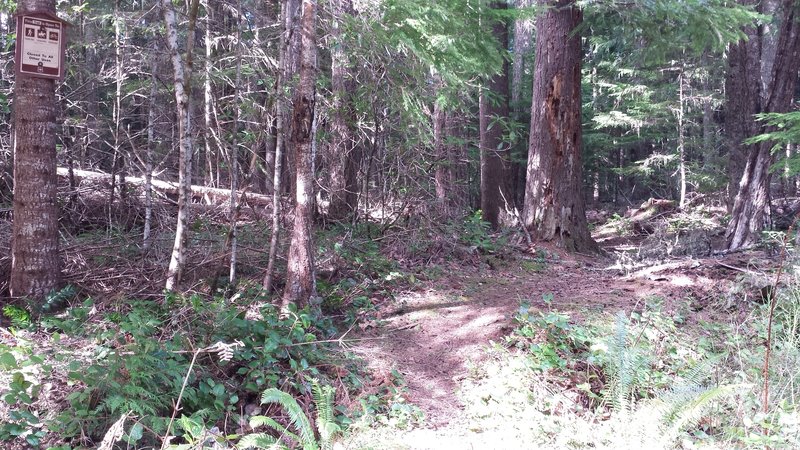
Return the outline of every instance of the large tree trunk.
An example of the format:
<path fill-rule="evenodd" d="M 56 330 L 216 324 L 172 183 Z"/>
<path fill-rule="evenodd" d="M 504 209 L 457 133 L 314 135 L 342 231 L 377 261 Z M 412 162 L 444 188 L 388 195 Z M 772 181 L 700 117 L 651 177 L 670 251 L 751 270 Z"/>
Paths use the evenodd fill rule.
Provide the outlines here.
<path fill-rule="evenodd" d="M 287 265 L 287 280 L 282 301 L 284 308 L 293 302 L 300 308 L 306 306 L 315 295 L 314 262 L 312 231 L 314 188 L 312 153 L 314 107 L 316 75 L 316 34 L 315 30 L 316 0 L 303 0 L 300 31 L 300 62 L 299 83 L 293 101 L 293 108 L 290 146 L 294 153 L 295 177 L 295 201 L 294 220 Z"/>
<path fill-rule="evenodd" d="M 13 216 L 11 251 L 12 260 L 10 286 L 11 297 L 24 297 L 32 302 L 30 306 L 38 313 L 47 294 L 59 288 L 61 283 L 58 231 L 57 183 L 56 164 L 56 121 L 57 103 L 55 93 L 55 81 L 48 79 L 21 76 L 16 79 L 14 94 L 14 130 L 15 134 Z M 35 11 L 56 14 L 55 0 L 21 0 L 18 4 L 18 11 L 20 15 Z"/>
<path fill-rule="evenodd" d="M 483 218 L 496 230 L 499 226 L 499 216 L 500 210 L 503 205 L 503 198 L 513 199 L 509 192 L 501 192 L 501 189 L 507 189 L 508 183 L 504 183 L 504 168 L 503 155 L 508 153 L 507 145 L 503 141 L 503 128 L 499 123 L 491 124 L 499 118 L 504 120 L 509 117 L 508 98 L 509 91 L 508 78 L 508 63 L 504 58 L 501 71 L 490 78 L 481 92 L 479 101 L 480 163 L 481 178 L 480 183 L 481 207 Z M 507 49 L 508 42 L 507 24 L 502 20 L 495 20 L 492 26 L 492 33 L 498 41 L 502 49 Z M 491 6 L 496 9 L 505 9 L 507 5 L 503 2 L 496 2 Z"/>
<path fill-rule="evenodd" d="M 560 0 L 555 3 L 543 2 L 542 6 L 551 7 L 537 19 L 536 45 L 529 153 L 523 222 L 535 240 L 555 241 L 557 245 L 570 251 L 594 252 L 599 249 L 589 233 L 582 190 L 581 148 L 582 144 L 581 113 L 581 38 L 575 31 L 582 21 L 582 13 L 572 0 Z"/>
<path fill-rule="evenodd" d="M 344 43 L 344 21 L 353 12 L 351 0 L 334 0 L 332 4 L 334 13 L 332 36 L 334 40 L 331 52 L 331 77 L 333 100 L 331 123 L 331 145 L 327 148 L 328 182 L 330 201 L 328 209 L 328 217 L 333 220 L 343 220 L 348 218 L 356 211 L 358 196 L 358 187 L 357 174 L 360 163 L 360 156 L 354 144 L 353 127 L 354 118 L 353 109 L 353 97 L 355 88 L 350 71 L 351 64 Z"/>
<path fill-rule="evenodd" d="M 752 117 L 759 112 L 761 105 L 761 40 L 757 27 L 749 27 L 744 30 L 749 38 L 730 45 L 728 56 L 728 70 L 725 81 L 726 100 L 724 129 L 726 142 L 728 150 L 728 210 L 731 211 L 737 194 L 747 160 L 748 147 L 744 145 L 744 140 L 755 135 L 757 131 L 757 125 Z"/>
<path fill-rule="evenodd" d="M 167 274 L 165 289 L 169 291 L 175 289 L 180 281 L 181 273 L 184 265 L 186 240 L 191 202 L 191 184 L 193 145 L 192 121 L 190 115 L 192 51 L 194 39 L 187 39 L 187 54 L 185 63 L 179 51 L 178 42 L 178 35 L 174 9 L 170 0 L 162 0 L 162 6 L 166 29 L 166 38 L 174 72 L 174 83 L 179 133 L 179 176 L 178 217 L 173 248 Z M 193 0 L 190 9 L 188 36 L 193 36 L 199 4 L 199 0 Z"/>
<path fill-rule="evenodd" d="M 747 160 L 738 188 L 726 234 L 727 245 L 728 249 L 735 249 L 755 243 L 760 239 L 760 234 L 769 221 L 769 192 L 770 176 L 769 169 L 775 160 L 771 154 L 772 143 L 765 142 L 747 146 Z M 775 57 L 770 78 L 766 84 L 767 88 L 764 94 L 755 98 L 758 112 L 786 113 L 791 107 L 800 66 L 800 5 L 794 0 L 783 0 L 778 17 L 784 18 L 778 32 Z M 736 107 L 749 107 L 739 103 L 742 92 L 736 91 L 728 91 L 728 113 L 742 114 Z M 749 129 L 758 132 L 771 131 L 756 125 L 744 124 Z M 731 64 L 729 77 L 735 77 L 735 59 Z M 754 118 L 750 115 L 749 120 L 753 122 Z M 739 131 L 735 128 L 731 133 Z"/>

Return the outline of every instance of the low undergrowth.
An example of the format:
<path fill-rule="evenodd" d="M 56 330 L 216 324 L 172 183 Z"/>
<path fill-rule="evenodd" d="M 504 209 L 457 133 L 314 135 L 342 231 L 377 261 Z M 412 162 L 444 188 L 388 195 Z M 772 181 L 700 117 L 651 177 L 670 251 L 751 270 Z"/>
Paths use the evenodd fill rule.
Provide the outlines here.
<path fill-rule="evenodd" d="M 292 310 L 283 315 L 264 299 L 256 295 L 234 305 L 222 299 L 211 301 L 198 297 L 168 296 L 164 302 L 134 301 L 100 312 L 90 299 L 59 316 L 46 318 L 26 330 L 16 330 L 4 339 L 0 349 L 3 376 L 12 379 L 3 398 L 9 420 L 0 425 L 0 440 L 16 438 L 34 446 L 60 443 L 58 448 L 80 448 L 97 444 L 120 416 L 128 416 L 123 439 L 134 447 L 158 446 L 169 436 L 179 443 L 187 431 L 169 425 L 175 416 L 198 420 L 232 438 L 247 431 L 247 419 L 258 407 L 258 396 L 267 388 L 277 388 L 303 396 L 310 395 L 307 379 L 313 377 L 341 386 L 343 392 L 358 384 L 357 376 L 345 369 L 349 363 L 332 349 L 336 331 L 331 321 L 305 310 Z"/>
<path fill-rule="evenodd" d="M 360 362 L 346 355 L 347 335 L 354 326 L 374 321 L 372 313 L 378 303 L 391 299 L 394 291 L 415 285 L 418 279 L 439 276 L 434 265 L 408 267 L 414 253 L 392 254 L 397 237 L 385 234 L 373 224 L 365 223 L 350 227 L 336 227 L 318 236 L 319 294 L 322 299 L 321 310 L 277 310 L 269 296 L 247 286 L 257 282 L 244 279 L 233 289 L 215 292 L 219 296 L 170 294 L 165 297 L 122 301 L 124 292 L 107 301 L 81 300 L 72 286 L 58 295 L 66 300 L 37 320 L 23 307 L 9 306 L 2 312 L 11 326 L 0 333 L 0 386 L 4 387 L 0 404 L 0 443 L 7 448 L 82 449 L 114 444 L 118 448 L 266 448 L 278 438 L 283 445 L 325 449 L 337 432 L 356 422 L 361 426 L 411 427 L 422 422 L 421 410 L 405 402 L 402 376 L 396 372 L 391 383 L 373 387 Z M 458 229 L 469 228 L 462 246 L 474 245 L 470 252 L 495 252 L 501 244 L 477 218 L 447 225 L 455 238 Z M 434 246 L 426 237 L 418 236 L 407 248 Z"/>
<path fill-rule="evenodd" d="M 461 393 L 466 408 L 467 428 L 473 433 L 502 433 L 541 448 L 664 448 L 800 448 L 800 410 L 796 401 L 800 379 L 800 288 L 785 289 L 779 299 L 773 330 L 777 330 L 772 348 L 773 362 L 769 383 L 772 387 L 768 413 L 762 412 L 763 360 L 769 306 L 754 304 L 752 312 L 742 323 L 689 323 L 684 320 L 691 310 L 665 312 L 659 299 L 653 299 L 635 313 L 595 316 L 579 323 L 559 311 L 531 311 L 524 301 L 516 317 L 517 327 L 507 339 L 490 349 L 490 363 L 476 369 Z"/>

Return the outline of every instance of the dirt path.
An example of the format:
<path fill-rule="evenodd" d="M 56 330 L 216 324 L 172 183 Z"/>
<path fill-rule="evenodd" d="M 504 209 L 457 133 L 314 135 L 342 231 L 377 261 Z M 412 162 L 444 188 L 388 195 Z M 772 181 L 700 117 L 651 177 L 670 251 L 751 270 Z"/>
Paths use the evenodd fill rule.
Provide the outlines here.
<path fill-rule="evenodd" d="M 542 271 L 523 270 L 523 262 L 501 270 L 467 270 L 455 271 L 414 291 L 399 295 L 393 309 L 384 312 L 385 325 L 362 333 L 362 337 L 377 338 L 360 342 L 353 350 L 367 361 L 378 382 L 390 383 L 392 369 L 401 373 L 407 384 L 407 399 L 425 412 L 425 426 L 430 429 L 440 429 L 457 419 L 464 406 L 458 399 L 457 393 L 461 381 L 468 375 L 471 364 L 486 356 L 483 350 L 490 341 L 499 341 L 513 329 L 513 316 L 522 300 L 529 301 L 532 307 L 544 310 L 550 308 L 569 315 L 574 322 L 581 322 L 590 310 L 601 310 L 612 315 L 618 311 L 644 307 L 645 299 L 655 296 L 664 298 L 666 310 L 677 300 L 687 298 L 703 286 L 704 272 L 709 265 L 687 260 L 668 267 L 667 273 L 642 273 L 637 276 L 624 276 L 617 271 L 608 269 L 610 259 L 560 259 L 548 262 Z M 542 294 L 553 294 L 552 304 L 546 306 Z"/>

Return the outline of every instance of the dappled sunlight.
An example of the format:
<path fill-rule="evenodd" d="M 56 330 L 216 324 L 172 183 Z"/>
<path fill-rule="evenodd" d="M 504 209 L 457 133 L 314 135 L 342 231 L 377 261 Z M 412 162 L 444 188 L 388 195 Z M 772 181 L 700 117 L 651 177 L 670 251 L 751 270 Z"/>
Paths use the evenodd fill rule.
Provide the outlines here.
<path fill-rule="evenodd" d="M 616 317 L 636 318 L 637 328 L 630 333 L 652 343 L 654 353 L 671 352 L 669 357 L 686 364 L 703 358 L 703 354 L 676 326 L 704 327 L 703 322 L 724 315 L 713 299 L 730 289 L 734 282 L 725 266 L 740 264 L 732 260 L 725 263 L 708 259 L 676 258 L 631 271 L 606 266 L 607 260 L 578 259 L 560 255 L 535 271 L 521 269 L 453 272 L 414 291 L 397 296 L 395 302 L 379 312 L 385 319 L 384 326 L 366 331 L 368 337 L 383 337 L 358 344 L 355 350 L 379 373 L 398 372 L 405 400 L 426 414 L 422 424 L 398 430 L 375 426 L 355 433 L 348 442 L 369 442 L 371 448 L 400 449 L 504 449 L 541 448 L 662 449 L 673 448 L 680 430 L 676 428 L 664 434 L 664 422 L 673 394 L 666 392 L 633 404 L 628 411 L 616 412 L 597 404 L 597 391 L 606 381 L 590 363 L 565 357 L 563 370 L 571 377 L 559 378 L 558 371 L 536 369 L 536 364 L 550 364 L 546 347 L 539 347 L 541 362 L 532 364 L 532 356 L 514 351 L 514 334 L 520 325 L 513 318 L 522 311 L 534 320 L 529 345 L 543 345 L 541 333 L 553 333 L 566 341 L 590 322 L 593 328 L 591 351 L 603 356 L 615 351 L 608 340 L 614 333 Z M 733 387 L 723 386 L 719 392 L 710 389 L 709 395 L 727 396 Z M 680 381 L 664 374 L 667 385 Z M 546 332 L 543 325 L 561 327 Z M 686 441 L 680 445 L 695 449 Z"/>

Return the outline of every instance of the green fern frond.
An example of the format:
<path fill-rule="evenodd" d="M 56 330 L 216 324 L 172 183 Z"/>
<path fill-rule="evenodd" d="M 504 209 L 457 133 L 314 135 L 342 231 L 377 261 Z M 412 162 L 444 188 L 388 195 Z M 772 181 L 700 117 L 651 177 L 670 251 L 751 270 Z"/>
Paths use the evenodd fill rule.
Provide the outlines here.
<path fill-rule="evenodd" d="M 606 385 L 603 390 L 603 396 L 602 406 L 609 406 L 616 411 L 627 413 L 633 412 L 634 406 L 634 400 L 636 387 L 639 382 L 638 375 L 649 363 L 649 359 L 640 350 L 629 345 L 628 340 L 628 318 L 621 312 L 616 315 L 614 334 L 608 342 L 608 360 L 604 366 L 606 378 Z"/>
<path fill-rule="evenodd" d="M 249 421 L 249 426 L 252 428 L 257 428 L 263 426 L 271 428 L 281 433 L 282 433 L 286 430 L 285 427 L 270 417 L 258 415 L 259 416 L 252 416 Z"/>
<path fill-rule="evenodd" d="M 732 396 L 737 392 L 752 386 L 747 384 L 733 384 L 710 387 L 692 386 L 676 387 L 664 395 L 658 397 L 664 405 L 664 413 L 662 417 L 664 424 L 662 439 L 667 443 L 675 440 L 681 430 L 688 426 L 694 426 L 705 416 L 708 410 L 716 400 Z"/>
<path fill-rule="evenodd" d="M 328 450 L 332 448 L 332 439 L 341 432 L 341 428 L 335 422 L 333 402 L 334 403 L 335 389 L 328 385 L 322 386 L 317 379 L 311 379 L 312 395 L 316 406 L 317 414 L 317 427 L 320 437 L 320 445 L 323 450 Z"/>
<path fill-rule="evenodd" d="M 261 404 L 272 403 L 276 403 L 286 410 L 290 418 L 291 422 L 298 431 L 301 439 L 300 442 L 304 450 L 316 450 L 319 448 L 316 442 L 316 438 L 312 427 L 308 418 L 296 400 L 289 394 L 274 388 L 269 388 L 262 393 Z"/>
<path fill-rule="evenodd" d="M 128 410 L 128 403 L 124 397 L 117 395 L 112 395 L 105 399 L 104 403 L 106 408 L 112 413 L 116 413 L 123 410 L 123 409 Z"/>
<path fill-rule="evenodd" d="M 266 416 L 252 416 L 249 422 L 250 427 L 255 429 L 256 428 L 264 426 L 276 431 L 278 433 L 283 437 L 287 438 L 296 442 L 301 442 L 301 438 L 273 419 Z"/>
<path fill-rule="evenodd" d="M 318 443 L 309 419 L 297 401 L 289 394 L 274 388 L 267 389 L 262 393 L 261 404 L 276 403 L 287 411 L 292 425 L 300 434 L 295 434 L 272 418 L 265 416 L 254 416 L 250 419 L 249 423 L 252 428 L 267 427 L 280 434 L 281 438 L 274 438 L 264 433 L 251 434 L 242 438 L 236 448 L 278 449 L 287 448 L 279 441 L 283 438 L 299 443 L 304 450 L 327 450 L 332 449 L 332 440 L 342 430 L 335 422 L 333 405 L 335 390 L 329 386 L 322 386 L 317 379 L 310 379 L 311 390 L 317 411 L 317 426 L 321 441 Z"/>
<path fill-rule="evenodd" d="M 248 449 L 273 450 L 288 450 L 288 447 L 282 444 L 275 438 L 265 433 L 255 433 L 257 434 L 252 434 L 242 437 L 237 445 L 237 449 Z"/>

